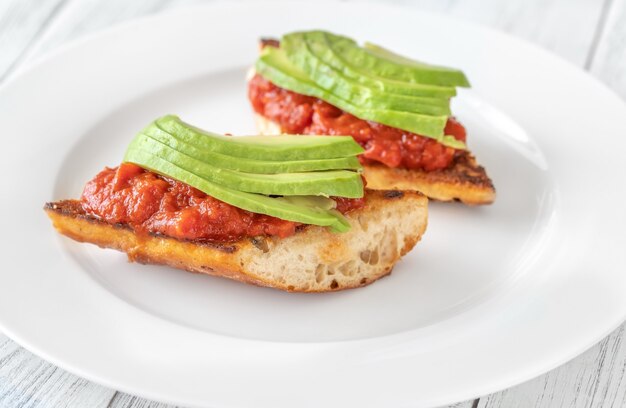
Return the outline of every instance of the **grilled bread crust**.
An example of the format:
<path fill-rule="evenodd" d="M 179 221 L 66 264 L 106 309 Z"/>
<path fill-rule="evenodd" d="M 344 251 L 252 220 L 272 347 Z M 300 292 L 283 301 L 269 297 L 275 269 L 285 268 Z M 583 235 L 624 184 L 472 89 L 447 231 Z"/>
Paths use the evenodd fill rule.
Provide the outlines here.
<path fill-rule="evenodd" d="M 146 264 L 161 264 L 188 271 L 224 277 L 255 285 L 271 287 L 292 292 L 322 292 L 342 290 L 366 285 L 390 273 L 395 263 L 419 241 L 427 226 L 427 198 L 420 193 L 395 191 L 367 191 L 365 207 L 346 214 L 353 228 L 348 233 L 332 233 L 326 228 L 311 225 L 300 228 L 295 235 L 282 239 L 274 237 L 245 238 L 235 242 L 219 244 L 202 241 L 185 241 L 161 235 L 139 234 L 126 224 L 109 224 L 85 213 L 78 200 L 67 200 L 45 204 L 44 209 L 60 233 L 78 241 L 126 252 L 130 261 Z"/>
<path fill-rule="evenodd" d="M 433 171 L 414 170 L 401 168 L 391 168 L 382 164 L 364 165 L 364 176 L 367 181 L 367 188 L 384 190 L 391 189 L 419 191 L 429 198 L 440 201 L 450 201 L 457 200 L 469 205 L 481 205 L 494 203 L 496 193 L 494 185 L 483 167 L 477 164 L 476 159 L 467 151 L 459 151 L 456 155 L 452 166 L 446 169 Z M 255 113 L 255 119 L 259 133 L 269 135 L 275 135 L 283 133 L 280 125 L 260 115 Z"/>
<path fill-rule="evenodd" d="M 442 201 L 448 201 L 457 200 L 469 205 L 481 205 L 493 203 L 495 199 L 495 189 L 483 167 L 478 165 L 474 157 L 468 151 L 461 151 L 455 157 L 452 167 L 446 169 L 433 171 L 413 170 L 401 168 L 391 168 L 381 164 L 369 165 L 364 166 L 364 173 L 369 188 L 390 188 L 394 189 L 419 191 L 431 199 Z"/>

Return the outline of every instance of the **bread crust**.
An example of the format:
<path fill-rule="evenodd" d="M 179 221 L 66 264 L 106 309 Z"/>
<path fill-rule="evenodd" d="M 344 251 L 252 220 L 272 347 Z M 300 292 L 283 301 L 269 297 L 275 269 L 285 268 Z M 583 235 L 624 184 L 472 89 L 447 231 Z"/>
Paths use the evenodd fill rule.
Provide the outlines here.
<path fill-rule="evenodd" d="M 78 200 L 66 200 L 46 204 L 44 209 L 58 231 L 72 239 L 126 252 L 130 262 L 165 265 L 193 272 L 219 276 L 243 282 L 293 292 L 328 292 L 364 286 L 390 273 L 395 263 L 419 241 L 427 226 L 427 198 L 420 193 L 393 191 L 368 191 L 365 206 L 346 215 L 352 226 L 349 232 L 340 234 L 332 233 L 326 228 L 310 225 L 298 230 L 295 235 L 282 239 L 274 237 L 245 238 L 235 242 L 220 244 L 198 241 L 185 241 L 161 235 L 137 234 L 130 226 L 122 224 L 109 224 L 85 213 Z"/>
<path fill-rule="evenodd" d="M 467 151 L 458 151 L 455 156 L 452 166 L 446 169 L 433 171 L 415 170 L 400 168 L 391 168 L 382 164 L 364 165 L 364 176 L 367 181 L 367 187 L 371 189 L 393 189 L 419 191 L 431 199 L 442 201 L 450 201 L 457 200 L 469 205 L 484 205 L 493 203 L 496 195 L 495 187 L 482 166 L 478 165 L 473 155 Z M 280 125 L 256 113 L 255 118 L 259 133 L 269 135 L 283 133 Z"/>
<path fill-rule="evenodd" d="M 495 199 L 495 189 L 492 182 L 486 173 L 483 167 L 478 165 L 475 158 L 467 151 L 461 151 L 456 154 L 453 164 L 450 168 L 432 171 L 412 170 L 401 168 L 391 168 L 382 164 L 364 165 L 364 175 L 369 188 L 390 188 L 402 190 L 412 190 L 421 192 L 431 199 L 442 201 L 448 201 L 457 200 L 469 205 L 480 205 L 491 204 Z"/>

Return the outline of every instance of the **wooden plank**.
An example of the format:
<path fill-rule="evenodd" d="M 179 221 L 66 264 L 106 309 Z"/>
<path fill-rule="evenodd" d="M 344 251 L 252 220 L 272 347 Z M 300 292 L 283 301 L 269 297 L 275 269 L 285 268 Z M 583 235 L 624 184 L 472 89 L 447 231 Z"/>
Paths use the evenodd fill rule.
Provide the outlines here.
<path fill-rule="evenodd" d="M 97 0 L 72 0 L 42 37 L 38 41 L 29 53 L 26 60 L 31 60 L 68 42 L 86 35 L 115 25 L 134 18 L 155 14 L 174 8 L 185 7 L 208 3 L 202 0 L 146 0 L 142 1 L 110 0 L 105 1 Z"/>
<path fill-rule="evenodd" d="M 390 2 L 413 7 L 436 11 L 456 17 L 462 20 L 469 20 L 498 29 L 530 41 L 547 49 L 563 57 L 579 66 L 583 65 L 593 41 L 594 33 L 602 12 L 602 1 L 574 0 L 537 0 L 515 1 L 487 0 L 425 0 L 409 1 L 395 0 Z"/>
<path fill-rule="evenodd" d="M 542 376 L 518 386 L 480 399 L 478 407 L 483 408 L 508 407 L 515 408 L 531 407 L 540 408 L 570 407 L 575 408 L 590 408 L 613 407 L 617 408 L 626 406 L 626 342 L 623 341 L 626 325 L 623 325 L 600 343 L 580 356 L 566 364 Z"/>
<path fill-rule="evenodd" d="M 606 24 L 600 35 L 596 52 L 593 55 L 589 64 L 591 72 L 605 83 L 623 98 L 626 99 L 626 0 L 613 0 L 607 16 Z"/>
<path fill-rule="evenodd" d="M 151 401 L 137 397 L 122 393 L 117 393 L 111 402 L 108 408 L 173 408 L 173 406 Z M 473 401 L 469 401 L 451 405 L 447 407 L 441 407 L 444 408 L 473 408 Z"/>
<path fill-rule="evenodd" d="M 0 81 L 19 64 L 21 57 L 26 51 L 33 40 L 41 34 L 61 9 L 66 0 L 3 0 L 0 4 L 0 51 Z"/>
<path fill-rule="evenodd" d="M 122 393 L 117 393 L 111 401 L 111 402 L 107 408 L 173 408 L 174 406 L 156 402 L 137 397 Z"/>
<path fill-rule="evenodd" d="M 4 408 L 53 407 L 85 407 L 102 408 L 107 407 L 116 391 L 111 390 L 70 374 L 42 360 L 24 349 L 0 333 L 0 406 Z"/>
<path fill-rule="evenodd" d="M 593 40 L 596 24 L 601 15 L 602 3 L 584 0 L 543 0 L 511 1 L 504 2 L 497 0 L 452 0 L 445 2 L 437 0 L 420 0 L 409 2 L 402 0 L 388 0 L 386 3 L 439 12 L 463 19 L 473 21 L 511 33 L 547 48 L 579 65 L 583 64 Z M 158 13 L 168 9 L 190 6 L 207 3 L 201 0 L 166 0 L 138 1 L 110 0 L 106 2 L 95 0 L 72 1 L 67 9 L 41 39 L 28 57 L 36 56 L 55 48 L 67 41 L 135 17 Z"/>
<path fill-rule="evenodd" d="M 475 408 L 477 405 L 474 404 L 478 404 L 478 400 L 469 400 L 471 401 L 462 402 L 451 405 L 447 407 L 441 407 L 444 408 Z"/>

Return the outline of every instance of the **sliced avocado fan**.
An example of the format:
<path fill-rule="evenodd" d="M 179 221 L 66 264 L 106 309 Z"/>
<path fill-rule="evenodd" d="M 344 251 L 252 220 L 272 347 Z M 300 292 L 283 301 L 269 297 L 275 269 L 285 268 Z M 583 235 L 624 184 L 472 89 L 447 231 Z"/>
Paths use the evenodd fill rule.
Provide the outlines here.
<path fill-rule="evenodd" d="M 364 151 L 350 136 L 300 136 L 286 135 L 266 137 L 262 136 L 231 137 L 210 133 L 187 124 L 174 115 L 168 115 L 154 121 L 135 137 L 128 146 L 124 160 L 187 184 L 219 200 L 245 210 L 300 223 L 331 227 L 331 231 L 342 232 L 349 230 L 350 224 L 341 213 L 335 210 L 336 202 L 329 197 L 334 196 L 352 198 L 363 198 L 364 188 L 360 173 L 361 167 L 355 155 Z"/>
<path fill-rule="evenodd" d="M 450 98 L 455 95 L 457 86 L 466 87 L 470 84 L 461 70 L 428 64 L 403 57 L 379 46 L 367 43 L 362 48 L 352 39 L 323 31 L 292 32 L 283 36 L 279 48 L 265 46 L 255 66 L 257 72 L 278 86 L 299 93 L 319 98 L 361 119 L 370 120 L 432 138 L 450 147 L 463 149 L 466 145 L 452 136 L 443 134 L 450 113 Z"/>

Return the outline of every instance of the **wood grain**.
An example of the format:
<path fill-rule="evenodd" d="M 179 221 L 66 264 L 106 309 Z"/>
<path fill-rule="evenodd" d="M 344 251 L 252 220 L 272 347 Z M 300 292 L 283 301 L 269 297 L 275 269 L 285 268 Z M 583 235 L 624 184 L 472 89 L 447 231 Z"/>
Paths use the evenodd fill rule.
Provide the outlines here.
<path fill-rule="evenodd" d="M 572 361 L 542 376 L 518 386 L 480 399 L 478 407 L 483 408 L 508 407 L 517 408 L 534 407 L 538 408 L 569 407 L 581 408 L 610 407 L 618 408 L 626 406 L 626 344 L 623 340 L 626 326 L 622 326 L 597 345 Z"/>
<path fill-rule="evenodd" d="M 172 408 L 173 406 L 157 402 L 152 401 L 137 397 L 122 393 L 117 393 L 111 401 L 107 407 L 108 408 Z"/>
<path fill-rule="evenodd" d="M 51 407 L 65 407 L 69 408 L 82 407 L 106 407 L 114 396 L 115 391 L 79 378 L 56 367 L 35 356 L 4 336 L 0 334 L 0 407 L 6 408 Z"/>
<path fill-rule="evenodd" d="M 3 0 L 0 4 L 0 81 L 19 66 L 23 56 L 28 50 L 30 45 L 37 38 L 41 36 L 63 7 L 65 0 Z"/>
<path fill-rule="evenodd" d="M 602 12 L 602 1 L 576 0 L 536 0 L 514 1 L 488 0 L 449 0 L 445 1 L 435 0 L 396 0 L 389 2 L 406 6 L 436 11 L 464 20 L 469 20 L 495 28 L 525 39 L 552 51 L 577 65 L 582 66 L 592 45 L 594 34 Z"/>
<path fill-rule="evenodd" d="M 471 400 L 469 401 L 461 402 L 445 407 L 446 408 L 474 408 L 478 402 L 478 400 Z"/>
<path fill-rule="evenodd" d="M 197 0 L 163 0 L 137 1 L 109 0 L 105 1 L 97 0 L 73 0 L 68 4 L 63 13 L 61 13 L 44 35 L 41 36 L 33 47 L 32 52 L 28 57 L 33 58 L 43 54 L 63 44 L 86 35 L 115 25 L 134 18 L 154 14 L 175 7 L 189 6 L 200 3 L 208 3 Z"/>
<path fill-rule="evenodd" d="M 626 98 L 626 0 L 518 0 L 505 2 L 498 0 L 391 0 L 387 3 L 440 12 L 462 19 L 478 22 L 526 39 L 554 52 L 581 67 L 587 62 L 592 72 Z M 207 3 L 201 0 L 3 0 L 0 5 L 0 82 L 25 64 L 69 41 L 132 18 L 161 12 L 169 9 Z M 549 373 L 514 388 L 473 401 L 458 403 L 448 408 L 493 407 L 626 407 L 626 347 L 623 342 L 624 325 L 599 344 L 569 363 Z M 31 354 L 0 334 L 0 407 L 142 407 L 164 408 L 169 406 L 111 390 L 71 375 Z"/>
<path fill-rule="evenodd" d="M 626 0 L 612 0 L 610 9 L 607 14 L 606 23 L 601 32 L 597 49 L 590 62 L 590 69 L 593 74 L 606 84 L 623 98 L 626 99 Z"/>

